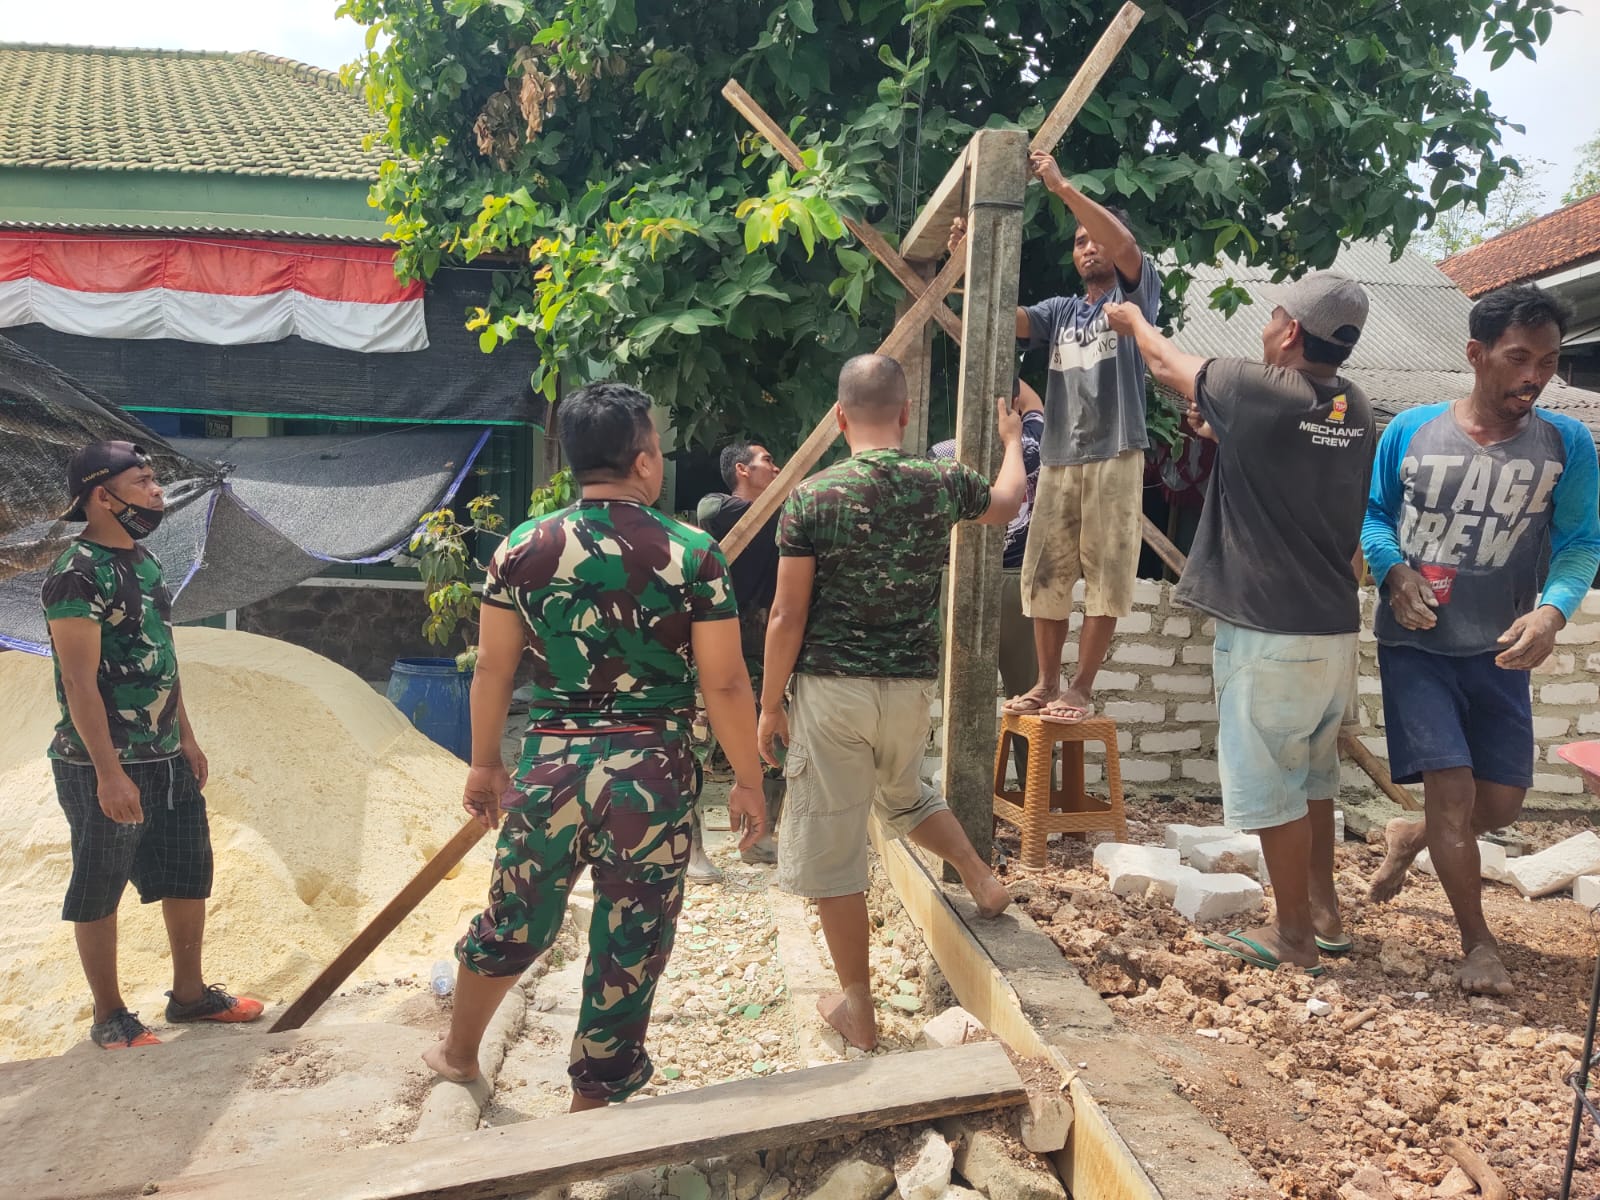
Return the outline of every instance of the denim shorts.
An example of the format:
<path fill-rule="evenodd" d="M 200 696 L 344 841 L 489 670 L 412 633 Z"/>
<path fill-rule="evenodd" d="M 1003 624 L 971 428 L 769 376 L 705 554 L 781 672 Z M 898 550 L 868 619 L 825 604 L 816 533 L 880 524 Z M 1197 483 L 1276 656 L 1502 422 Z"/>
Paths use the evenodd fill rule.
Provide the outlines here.
<path fill-rule="evenodd" d="M 1476 779 L 1521 789 L 1531 787 L 1535 749 L 1531 709 L 1530 672 L 1503 669 L 1495 664 L 1496 651 L 1470 656 L 1439 655 L 1409 646 L 1379 645 L 1378 654 L 1391 775 L 1398 784 L 1420 783 L 1424 772 L 1470 766 Z"/>
<path fill-rule="evenodd" d="M 1231 828 L 1251 831 L 1276 827 L 1308 815 L 1308 799 L 1331 799 L 1337 796 L 1339 776 L 1338 735 L 1356 678 L 1357 634 L 1307 635 L 1265 633 L 1217 621 L 1212 668 L 1219 716 L 1218 759 L 1226 824 Z"/>

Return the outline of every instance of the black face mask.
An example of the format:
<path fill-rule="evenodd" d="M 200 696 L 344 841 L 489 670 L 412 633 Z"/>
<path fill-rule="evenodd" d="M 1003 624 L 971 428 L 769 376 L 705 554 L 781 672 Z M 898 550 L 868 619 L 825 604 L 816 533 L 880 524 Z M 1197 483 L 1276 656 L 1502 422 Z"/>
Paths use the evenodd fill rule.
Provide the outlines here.
<path fill-rule="evenodd" d="M 134 540 L 141 540 L 153 533 L 159 526 L 164 516 L 164 510 L 150 508 L 130 503 L 106 489 L 107 493 L 124 505 L 122 510 L 114 514 L 115 519 Z"/>

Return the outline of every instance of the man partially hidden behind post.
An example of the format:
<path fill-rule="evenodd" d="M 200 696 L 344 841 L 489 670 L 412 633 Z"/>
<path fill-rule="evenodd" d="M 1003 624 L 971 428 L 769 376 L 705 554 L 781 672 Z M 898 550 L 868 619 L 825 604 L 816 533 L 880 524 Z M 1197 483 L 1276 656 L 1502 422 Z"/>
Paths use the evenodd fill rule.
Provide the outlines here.
<path fill-rule="evenodd" d="M 1567 315 L 1557 300 L 1530 284 L 1486 294 L 1470 311 L 1467 357 L 1476 378 L 1465 399 L 1412 409 L 1395 418 L 1380 441 L 1363 535 L 1364 549 L 1383 598 L 1375 618 L 1387 745 L 1394 780 L 1424 785 L 1424 820 L 1395 819 L 1387 827 L 1387 855 L 1371 885 L 1371 899 L 1384 902 L 1399 892 L 1411 861 L 1426 845 L 1460 928 L 1464 958 L 1456 976 L 1463 991 L 1507 996 L 1514 986 L 1482 912 L 1478 835 L 1511 824 L 1520 813 L 1535 761 L 1529 673 L 1550 655 L 1558 633 L 1592 586 L 1600 556 L 1596 453 L 1591 436 L 1580 421 L 1534 407 L 1557 368 Z"/>
<path fill-rule="evenodd" d="M 1217 620 L 1212 664 L 1219 719 L 1218 762 L 1227 825 L 1259 834 L 1276 904 L 1273 923 L 1207 940 L 1208 945 L 1266 970 L 1291 962 L 1320 975 L 1319 952 L 1348 952 L 1334 889 L 1334 808 L 1339 776 L 1338 733 L 1355 684 L 1360 607 L 1355 565 L 1375 439 L 1371 407 L 1363 391 L 1338 373 L 1364 328 L 1369 301 L 1358 283 L 1325 271 L 1280 291 L 1262 336 L 1263 362 L 1201 358 L 1180 352 L 1129 303 L 1106 306 L 1112 329 L 1136 340 L 1157 382 L 1190 400 L 1191 425 L 1219 445 L 1200 524 L 1175 598 Z"/>
<path fill-rule="evenodd" d="M 171 624 L 171 600 L 157 560 L 138 543 L 157 528 L 165 511 L 164 497 L 144 448 L 126 441 L 104 441 L 80 449 L 70 461 L 68 486 L 74 503 L 63 519 L 86 522 L 85 529 L 47 573 L 41 594 L 51 639 L 61 716 L 49 749 L 58 797 L 71 829 L 72 873 L 61 916 L 73 924 L 78 951 L 95 1003 L 91 1039 L 105 1050 L 151 1045 L 160 1041 L 128 1008 L 120 990 L 117 963 L 117 910 L 126 885 L 132 881 L 144 903 L 160 901 L 173 960 L 173 984 L 165 1014 L 168 1022 L 251 1022 L 264 1011 L 260 1000 L 229 995 L 220 984 L 205 985 L 201 968 L 205 910 L 213 883 L 213 858 L 204 796 L 208 766 L 184 707 Z"/>
<path fill-rule="evenodd" d="M 767 636 L 760 728 L 762 757 L 783 765 L 789 792 L 777 881 L 785 891 L 815 899 L 842 991 L 818 1002 L 820 1014 L 852 1045 L 870 1050 L 877 1042 L 868 957 L 868 818 L 874 809 L 892 836 L 905 835 L 954 866 L 984 916 L 996 915 L 1010 903 L 1008 896 L 941 797 L 923 787 L 919 778 L 940 656 L 938 617 L 940 569 L 948 560 L 951 527 L 964 520 L 1003 526 L 1016 515 L 1026 494 L 1019 417 L 999 398 L 999 432 L 1006 454 L 993 486 L 964 465 L 907 455 L 900 449 L 909 411 L 905 376 L 893 358 L 863 354 L 848 361 L 839 375 L 837 417 L 852 456 L 803 482 L 785 502 L 780 523 L 778 585 Z M 793 673 L 793 705 L 786 711 L 783 695 Z"/>
<path fill-rule="evenodd" d="M 760 694 L 766 627 L 776 588 L 778 560 L 776 537 L 779 515 L 776 510 L 729 565 L 732 585 L 738 606 L 743 653 L 754 690 Z M 776 478 L 781 468 L 764 445 L 741 441 L 725 447 L 720 454 L 720 472 L 730 492 L 706 495 L 697 508 L 697 521 L 721 542 Z M 784 791 L 781 773 L 769 768 L 764 774 L 763 785 L 767 808 L 768 834 L 740 855 L 746 863 L 775 864 L 776 848 L 773 839 L 781 813 Z M 691 879 L 696 867 L 691 863 Z"/>
<path fill-rule="evenodd" d="M 1033 622 L 1037 677 L 1033 688 L 1006 701 L 1005 710 L 1069 722 L 1083 721 L 1093 710 L 1093 687 L 1120 618 L 1130 614 L 1142 538 L 1144 467 L 1147 447 L 1145 365 L 1136 346 L 1106 327 L 1102 310 L 1108 302 L 1131 302 L 1153 321 L 1160 305 L 1159 275 L 1131 232 L 1125 214 L 1096 203 L 1065 179 L 1050 154 L 1031 155 L 1033 173 L 1078 219 L 1072 256 L 1083 286 L 1083 294 L 1056 296 L 1016 310 L 1016 335 L 1029 349 L 1046 347 L 1049 354 L 1040 470 L 1021 576 L 1022 609 Z M 1062 653 L 1068 635 L 1075 583 L 1086 583 L 1076 670 L 1064 692 L 1061 686 Z M 965 231 L 959 220 L 952 229 L 952 245 Z"/>
<path fill-rule="evenodd" d="M 583 387 L 562 402 L 560 440 L 582 494 L 578 503 L 518 527 L 498 550 L 488 569 L 472 698 L 473 754 L 463 804 L 487 828 L 501 827 L 488 906 L 457 945 L 458 978 L 450 1031 L 423 1059 L 444 1078 L 466 1083 L 479 1076 L 478 1051 L 487 1022 L 514 981 L 558 936 L 572 882 L 587 865 L 596 894 L 571 1067 L 573 1112 L 623 1100 L 648 1081 L 652 1068 L 645 1042 L 655 990 L 672 948 L 689 853 L 695 765 L 690 732 L 697 680 L 713 730 L 726 746 L 736 777 L 729 799 L 730 819 L 744 849 L 765 832 L 753 699 L 743 661 L 725 560 L 709 536 L 651 509 L 662 486 L 663 458 L 648 395 L 619 383 Z M 500 745 L 518 661 L 530 649 L 534 670 L 527 730 L 514 784 L 501 761 Z"/>

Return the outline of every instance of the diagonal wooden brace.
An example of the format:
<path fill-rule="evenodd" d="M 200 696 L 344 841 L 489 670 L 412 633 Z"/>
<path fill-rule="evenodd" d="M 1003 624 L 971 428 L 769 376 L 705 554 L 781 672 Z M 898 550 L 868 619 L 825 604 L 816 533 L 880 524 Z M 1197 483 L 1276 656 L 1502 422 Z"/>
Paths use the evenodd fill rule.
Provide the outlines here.
<path fill-rule="evenodd" d="M 1030 151 L 1053 150 L 1142 18 L 1144 10 L 1127 2 L 1109 25 L 1031 141 Z M 838 436 L 837 413 L 831 406 L 818 425 L 791 457 L 781 472 L 722 540 L 721 546 L 730 561 L 737 557 Z M 934 280 L 924 288 L 919 277 L 914 286 L 900 279 L 916 299 L 877 351 L 898 358 L 917 340 L 926 321 L 942 313 L 954 319 L 943 300 L 965 274 L 965 254 L 953 253 Z M 968 158 L 964 151 L 912 228 L 921 232 L 926 248 L 910 249 L 913 239 L 910 233 L 902 247 L 914 259 L 936 258 L 942 252 L 950 221 L 947 215 L 936 239 L 928 242 L 929 231 L 935 227 L 928 215 L 953 202 L 959 205 L 963 193 L 959 184 Z M 749 101 L 750 109 L 734 104 L 780 151 L 787 142 L 798 161 L 798 149 L 732 80 L 723 93 L 733 103 L 729 88 L 734 88 Z M 900 278 L 893 264 L 885 258 L 886 265 Z M 905 255 L 893 255 L 905 267 Z M 851 231 L 862 237 L 861 231 L 853 226 Z M 865 237 L 862 245 L 873 248 Z"/>
<path fill-rule="evenodd" d="M 800 150 L 778 125 L 736 81 L 730 79 L 722 90 L 722 95 L 781 155 L 795 170 L 804 169 Z M 912 299 L 920 298 L 926 286 L 921 277 L 873 226 L 847 217 L 843 223 L 869 252 L 888 268 Z M 943 302 L 942 301 L 927 314 L 937 321 L 947 334 L 959 342 L 961 337 L 961 320 Z"/>

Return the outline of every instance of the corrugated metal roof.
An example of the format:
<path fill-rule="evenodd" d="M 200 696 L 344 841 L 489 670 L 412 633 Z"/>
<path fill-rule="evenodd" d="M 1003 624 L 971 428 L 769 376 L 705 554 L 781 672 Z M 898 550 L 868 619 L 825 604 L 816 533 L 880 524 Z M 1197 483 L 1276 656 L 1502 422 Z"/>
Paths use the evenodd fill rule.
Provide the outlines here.
<path fill-rule="evenodd" d="M 1344 371 L 1367 391 L 1385 423 L 1388 417 L 1412 407 L 1460 398 L 1470 393 L 1474 378 L 1465 356 L 1471 300 L 1431 262 L 1408 251 L 1395 260 L 1387 244 L 1371 241 L 1346 244 L 1331 268 L 1359 281 L 1368 292 L 1370 305 L 1367 325 Z M 1229 264 L 1194 268 L 1184 307 L 1184 325 L 1175 335 L 1176 343 L 1189 354 L 1261 358 L 1261 334 L 1273 307 L 1259 294 L 1260 286 L 1271 282 L 1270 269 Z M 1545 391 L 1538 402 L 1549 410 L 1567 412 L 1584 422 L 1600 441 L 1600 393 L 1567 385 L 1557 378 Z M 1230 278 L 1252 295 L 1253 304 L 1241 307 L 1231 319 L 1209 307 L 1210 292 Z"/>

